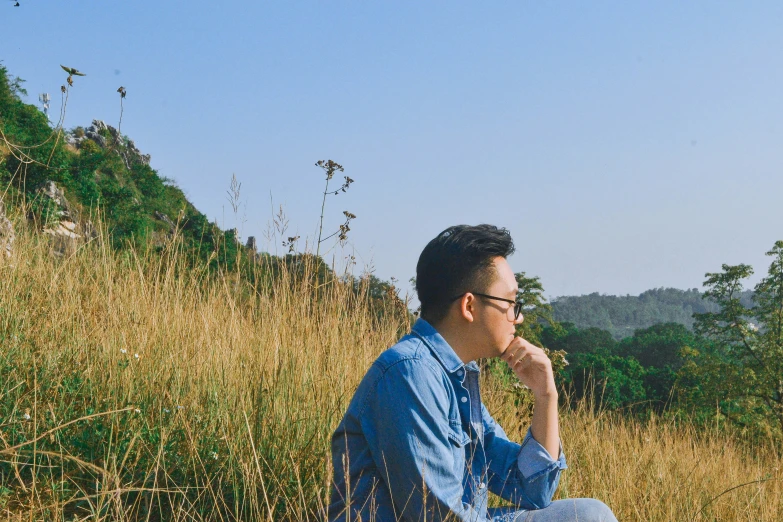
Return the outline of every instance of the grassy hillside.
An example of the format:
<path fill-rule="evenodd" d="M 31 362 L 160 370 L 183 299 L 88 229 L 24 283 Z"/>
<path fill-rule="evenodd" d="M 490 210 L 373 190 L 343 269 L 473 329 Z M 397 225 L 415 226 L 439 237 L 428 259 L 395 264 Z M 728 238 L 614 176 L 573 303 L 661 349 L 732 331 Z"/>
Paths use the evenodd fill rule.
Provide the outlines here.
<path fill-rule="evenodd" d="M 53 129 L 37 107 L 22 102 L 23 82 L 14 77 L 0 64 L 0 181 L 6 207 L 21 208 L 43 226 L 57 219 L 56 210 L 48 199 L 40 195 L 40 189 L 48 182 L 54 182 L 63 190 L 69 204 L 71 216 L 77 225 L 83 225 L 100 211 L 113 246 L 120 247 L 130 242 L 136 245 L 157 241 L 171 232 L 172 224 L 178 224 L 189 252 L 201 259 L 209 259 L 215 253 L 222 265 L 232 268 L 237 259 L 237 246 L 233 233 L 222 231 L 193 206 L 175 184 L 159 175 L 149 164 L 149 157 L 141 154 L 130 139 L 110 126 L 97 122 L 86 132 L 82 126 L 69 131 L 60 126 L 62 119 Z M 62 96 L 66 111 L 71 92 L 68 86 Z M 121 101 L 118 94 L 118 113 Z"/>

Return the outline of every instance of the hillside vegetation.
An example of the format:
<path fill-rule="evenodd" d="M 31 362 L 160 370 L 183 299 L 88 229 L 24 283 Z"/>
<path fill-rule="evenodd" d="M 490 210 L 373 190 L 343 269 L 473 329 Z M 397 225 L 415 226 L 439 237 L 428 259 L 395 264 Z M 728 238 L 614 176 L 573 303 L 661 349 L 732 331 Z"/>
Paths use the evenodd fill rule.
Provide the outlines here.
<path fill-rule="evenodd" d="M 24 92 L 21 82 L 12 78 L 4 67 L 0 66 L 0 127 L 4 152 L 0 161 L 0 181 L 4 182 L 6 206 L 13 207 L 23 205 L 42 227 L 57 219 L 52 203 L 40 196 L 39 189 L 51 180 L 63 188 L 77 223 L 81 225 L 100 210 L 104 224 L 109 231 L 112 243 L 117 247 L 129 242 L 139 245 L 157 236 L 169 233 L 171 228 L 166 219 L 179 222 L 182 236 L 190 250 L 206 260 L 212 252 L 220 252 L 224 264 L 231 264 L 235 258 L 236 245 L 189 202 L 181 190 L 170 181 L 161 177 L 149 164 L 149 158 L 141 155 L 130 140 L 111 127 L 99 124 L 90 138 L 84 139 L 85 130 L 80 127 L 69 133 L 59 127 L 53 132 L 44 114 L 34 106 L 23 103 L 20 97 Z M 71 90 L 69 86 L 63 97 L 66 109 Z"/>

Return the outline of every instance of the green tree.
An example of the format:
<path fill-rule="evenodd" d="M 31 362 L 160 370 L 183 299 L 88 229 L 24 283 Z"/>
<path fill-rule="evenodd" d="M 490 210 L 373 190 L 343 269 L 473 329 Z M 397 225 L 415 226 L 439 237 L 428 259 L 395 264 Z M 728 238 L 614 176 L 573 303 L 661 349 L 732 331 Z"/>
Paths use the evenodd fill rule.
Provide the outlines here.
<path fill-rule="evenodd" d="M 579 329 L 572 323 L 566 322 L 552 328 L 546 328 L 542 333 L 542 339 L 544 344 L 551 349 L 562 350 L 568 354 L 593 353 L 602 350 L 607 353 L 614 354 L 616 350 L 616 342 L 609 331 L 594 327 Z"/>
<path fill-rule="evenodd" d="M 698 346 L 696 335 L 689 331 L 684 325 L 676 323 L 661 323 L 645 329 L 636 330 L 633 336 L 622 340 L 618 345 L 617 353 L 621 356 L 635 358 L 645 370 L 644 385 L 648 399 L 653 400 L 653 407 L 660 409 L 673 398 L 674 389 L 677 379 L 677 372 L 683 367 L 684 363 L 682 352 L 684 348 Z"/>
<path fill-rule="evenodd" d="M 773 258 L 767 274 L 755 287 L 753 300 L 756 306 L 748 308 L 741 301 L 742 281 L 754 273 L 749 265 L 722 265 L 722 272 L 706 274 L 705 297 L 713 299 L 719 306 L 719 311 L 695 315 L 695 330 L 709 341 L 703 348 L 688 351 L 689 363 L 684 369 L 684 377 L 690 380 L 704 403 L 709 404 L 730 422 L 740 426 L 762 431 L 777 437 L 783 436 L 783 241 L 777 241 L 772 249 L 765 254 Z"/>
<path fill-rule="evenodd" d="M 537 346 L 541 346 L 541 335 L 545 326 L 554 324 L 552 306 L 546 300 L 543 294 L 544 290 L 539 278 L 535 276 L 529 278 L 524 272 L 520 272 L 514 274 L 518 285 L 517 300 L 522 301 L 523 305 L 523 323 L 517 326 L 517 334 Z"/>
<path fill-rule="evenodd" d="M 568 363 L 565 358 L 566 353 L 559 349 L 553 349 L 544 344 L 542 336 L 547 326 L 558 329 L 558 325 L 553 318 L 553 311 L 551 305 L 545 301 L 543 285 L 537 276 L 529 277 L 523 272 L 518 272 L 515 276 L 518 286 L 517 300 L 523 302 L 523 322 L 516 327 L 516 334 L 537 346 L 543 347 L 552 362 L 555 374 L 561 372 Z"/>
<path fill-rule="evenodd" d="M 606 408 L 613 409 L 634 405 L 645 401 L 647 397 L 644 381 L 646 374 L 645 370 L 635 358 L 615 355 L 602 347 L 591 353 L 580 352 L 570 357 L 571 363 L 563 378 L 565 384 L 570 386 L 573 392 L 572 399 L 576 401 L 585 396 L 591 394 L 595 397 L 596 403 Z"/>
<path fill-rule="evenodd" d="M 612 409 L 623 407 L 643 402 L 648 398 L 645 386 L 646 371 L 634 357 L 618 355 L 618 345 L 609 331 L 594 327 L 579 329 L 572 323 L 562 323 L 546 329 L 541 333 L 544 345 L 567 355 L 569 364 L 560 374 L 561 383 L 571 390 L 570 398 L 574 401 L 592 395 L 601 406 Z"/>
<path fill-rule="evenodd" d="M 663 368 L 668 367 L 678 370 L 682 365 L 683 361 L 680 355 L 681 349 L 685 346 L 693 345 L 696 336 L 683 325 L 676 323 L 660 323 L 644 329 L 636 330 L 633 336 L 622 340 L 619 344 L 618 351 L 620 355 L 635 357 L 645 367 Z"/>

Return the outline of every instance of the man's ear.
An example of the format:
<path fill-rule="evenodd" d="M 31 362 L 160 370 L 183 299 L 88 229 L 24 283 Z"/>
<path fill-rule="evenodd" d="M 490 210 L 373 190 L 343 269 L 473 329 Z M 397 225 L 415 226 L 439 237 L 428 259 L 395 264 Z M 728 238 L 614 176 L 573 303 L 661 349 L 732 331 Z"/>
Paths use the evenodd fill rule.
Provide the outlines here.
<path fill-rule="evenodd" d="M 474 318 L 475 304 L 476 300 L 474 295 L 470 293 L 467 293 L 460 299 L 459 304 L 460 317 L 470 322 L 474 322 Z"/>

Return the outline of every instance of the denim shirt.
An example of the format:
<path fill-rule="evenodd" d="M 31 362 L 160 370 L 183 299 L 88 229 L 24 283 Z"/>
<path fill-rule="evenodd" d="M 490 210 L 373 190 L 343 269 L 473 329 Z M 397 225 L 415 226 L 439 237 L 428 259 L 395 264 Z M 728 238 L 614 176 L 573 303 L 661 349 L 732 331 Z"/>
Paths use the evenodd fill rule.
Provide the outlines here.
<path fill-rule="evenodd" d="M 439 521 L 450 515 L 460 521 L 488 521 L 487 508 L 488 490 L 522 509 L 540 509 L 550 504 L 562 470 L 566 468 L 562 446 L 557 461 L 533 438 L 529 429 L 521 444 L 511 441 L 482 404 L 479 389 L 479 369 L 475 362 L 464 364 L 441 335 L 426 320 L 418 319 L 409 334 L 379 356 L 361 382 L 332 438 L 331 446 L 334 475 L 328 512 L 328 521 Z"/>

